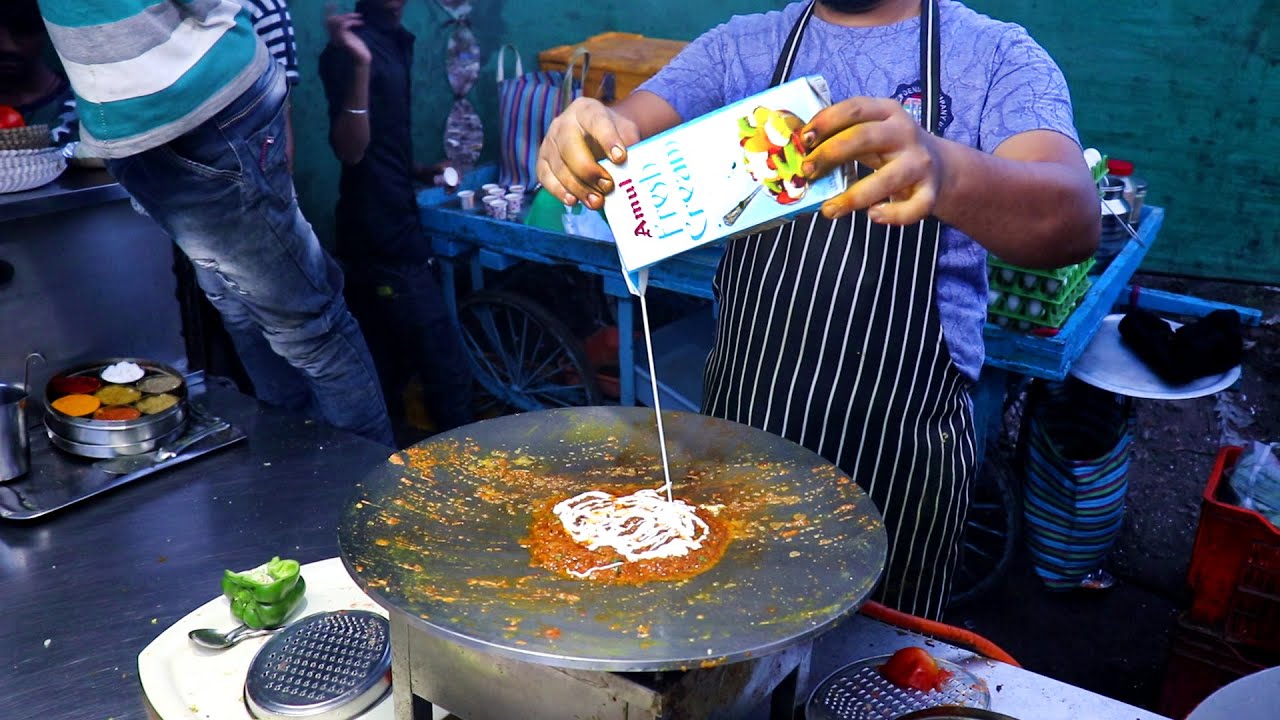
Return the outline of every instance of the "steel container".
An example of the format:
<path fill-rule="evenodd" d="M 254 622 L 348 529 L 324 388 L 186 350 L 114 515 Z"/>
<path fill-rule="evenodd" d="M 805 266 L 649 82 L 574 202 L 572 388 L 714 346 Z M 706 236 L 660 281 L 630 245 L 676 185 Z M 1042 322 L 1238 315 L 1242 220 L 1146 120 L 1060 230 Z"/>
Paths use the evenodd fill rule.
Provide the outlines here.
<path fill-rule="evenodd" d="M 0 383 L 0 481 L 13 480 L 26 474 L 29 467 L 29 448 L 25 417 L 25 412 L 27 393 L 25 388 L 16 385 Z"/>
<path fill-rule="evenodd" d="M 187 385 L 181 373 L 166 365 L 134 358 L 116 358 L 91 362 L 65 369 L 54 376 L 98 376 L 107 365 L 128 361 L 141 366 L 147 373 L 146 377 L 157 375 L 169 375 L 181 381 L 181 386 L 169 392 L 179 398 L 176 404 L 161 412 L 131 420 L 97 420 L 87 417 L 73 417 L 57 411 L 51 404 L 57 397 L 48 385 L 44 394 L 44 422 L 52 442 L 63 450 L 88 457 L 105 458 L 144 452 L 154 449 L 163 440 L 180 433 L 185 426 L 188 414 L 187 401 Z"/>

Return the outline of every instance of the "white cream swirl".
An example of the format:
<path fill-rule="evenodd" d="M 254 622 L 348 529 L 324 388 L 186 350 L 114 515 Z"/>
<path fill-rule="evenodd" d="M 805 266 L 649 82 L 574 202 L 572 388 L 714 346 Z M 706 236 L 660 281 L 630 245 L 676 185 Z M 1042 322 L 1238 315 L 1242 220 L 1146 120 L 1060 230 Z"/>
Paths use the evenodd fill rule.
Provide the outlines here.
<path fill-rule="evenodd" d="M 591 550 L 608 547 L 622 555 L 627 562 L 650 559 L 680 557 L 701 548 L 710 529 L 696 513 L 694 507 L 680 500 L 669 500 L 657 489 L 644 489 L 630 495 L 615 496 L 599 490 L 585 492 L 556 504 L 553 511 L 573 540 Z M 620 566 L 621 562 L 573 574 L 584 577 L 595 571 Z"/>

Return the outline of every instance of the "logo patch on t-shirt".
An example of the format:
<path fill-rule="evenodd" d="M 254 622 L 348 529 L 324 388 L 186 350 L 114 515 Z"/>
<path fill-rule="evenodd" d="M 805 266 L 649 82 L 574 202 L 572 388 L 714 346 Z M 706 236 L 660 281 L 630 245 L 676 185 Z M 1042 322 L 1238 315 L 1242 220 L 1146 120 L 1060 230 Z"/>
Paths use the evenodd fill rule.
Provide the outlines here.
<path fill-rule="evenodd" d="M 898 86 L 892 97 L 903 105 L 904 109 L 919 123 L 922 121 L 923 95 L 921 83 L 917 82 L 909 85 L 903 84 Z M 951 107 L 951 97 L 944 92 L 940 96 L 939 134 L 943 133 L 951 123 L 953 118 Z"/>

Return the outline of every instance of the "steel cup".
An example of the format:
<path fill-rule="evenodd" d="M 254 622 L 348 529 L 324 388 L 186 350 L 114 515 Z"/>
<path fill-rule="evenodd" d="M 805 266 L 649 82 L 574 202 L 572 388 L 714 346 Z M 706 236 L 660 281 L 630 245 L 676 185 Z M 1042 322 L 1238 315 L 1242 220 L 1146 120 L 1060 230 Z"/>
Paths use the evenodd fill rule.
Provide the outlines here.
<path fill-rule="evenodd" d="M 29 467 L 29 443 L 27 434 L 25 412 L 27 392 L 22 386 L 0 383 L 0 481 L 12 480 L 27 474 Z"/>

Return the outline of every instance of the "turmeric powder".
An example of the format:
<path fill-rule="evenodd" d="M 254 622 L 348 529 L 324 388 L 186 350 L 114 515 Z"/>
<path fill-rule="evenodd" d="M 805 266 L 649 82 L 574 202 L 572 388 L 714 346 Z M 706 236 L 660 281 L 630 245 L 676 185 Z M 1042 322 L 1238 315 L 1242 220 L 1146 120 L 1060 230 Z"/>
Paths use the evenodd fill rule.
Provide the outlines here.
<path fill-rule="evenodd" d="M 70 394 L 57 399 L 52 402 L 52 407 L 65 415 L 76 417 L 85 416 L 95 412 L 101 405 L 101 401 L 94 396 L 82 394 Z"/>

